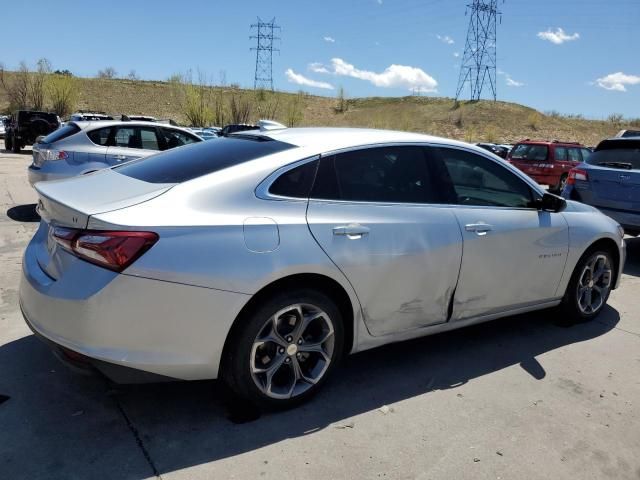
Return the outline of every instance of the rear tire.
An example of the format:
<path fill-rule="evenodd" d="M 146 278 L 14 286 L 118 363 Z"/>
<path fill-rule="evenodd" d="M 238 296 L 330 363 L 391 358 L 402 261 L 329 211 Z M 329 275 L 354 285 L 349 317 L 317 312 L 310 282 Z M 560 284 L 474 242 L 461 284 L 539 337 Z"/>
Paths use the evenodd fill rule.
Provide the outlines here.
<path fill-rule="evenodd" d="M 243 323 L 232 333 L 223 362 L 222 379 L 236 395 L 263 410 L 286 409 L 306 401 L 318 391 L 330 375 L 343 354 L 344 344 L 344 330 L 340 310 L 330 298 L 321 292 L 309 289 L 297 289 L 271 297 L 238 320 Z"/>
<path fill-rule="evenodd" d="M 563 323 L 569 325 L 585 322 L 593 319 L 598 316 L 606 304 L 614 281 L 615 270 L 612 253 L 608 250 L 597 249 L 587 251 L 580 259 L 576 265 L 561 304 L 558 308 L 559 320 Z"/>
<path fill-rule="evenodd" d="M 11 151 L 12 149 L 12 135 L 8 134 L 6 134 L 5 137 L 5 151 Z"/>
<path fill-rule="evenodd" d="M 12 144 L 12 148 L 11 149 L 13 153 L 20 153 L 21 148 L 19 143 L 15 137 L 16 136 L 13 136 L 11 144 Z"/>

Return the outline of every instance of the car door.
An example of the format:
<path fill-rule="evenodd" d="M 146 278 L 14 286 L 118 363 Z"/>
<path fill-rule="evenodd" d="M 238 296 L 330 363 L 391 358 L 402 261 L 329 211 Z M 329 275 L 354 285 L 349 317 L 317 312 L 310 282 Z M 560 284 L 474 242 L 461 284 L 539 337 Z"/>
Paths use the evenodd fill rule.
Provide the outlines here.
<path fill-rule="evenodd" d="M 364 148 L 322 157 L 308 206 L 307 219 L 311 233 L 326 253 L 352 284 L 362 305 L 365 323 L 370 333 L 376 336 L 390 334 L 447 321 L 449 306 L 458 276 L 462 253 L 461 234 L 453 210 L 437 206 L 437 179 L 430 175 L 422 147 L 406 145 Z"/>
<path fill-rule="evenodd" d="M 459 224 L 463 238 L 463 255 L 461 269 L 455 295 L 451 320 L 455 321 L 529 306 L 557 298 L 557 289 L 564 269 L 568 251 L 568 226 L 562 214 L 541 211 L 534 207 L 537 195 L 523 179 L 498 162 L 477 153 L 455 147 L 429 147 L 429 158 L 442 169 L 440 186 L 449 190 L 446 194 Z"/>
<path fill-rule="evenodd" d="M 106 155 L 107 161 L 110 165 L 115 165 L 133 160 L 137 158 L 145 157 L 158 152 L 160 149 L 160 141 L 159 141 L 156 128 L 151 126 L 140 126 L 123 125 L 115 127 L 114 136 L 111 146 L 108 147 Z"/>

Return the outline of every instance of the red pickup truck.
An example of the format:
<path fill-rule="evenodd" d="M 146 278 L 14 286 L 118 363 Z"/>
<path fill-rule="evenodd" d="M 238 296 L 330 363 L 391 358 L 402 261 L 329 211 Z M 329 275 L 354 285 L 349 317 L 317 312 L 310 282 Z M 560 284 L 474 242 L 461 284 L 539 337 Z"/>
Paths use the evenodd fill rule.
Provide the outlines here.
<path fill-rule="evenodd" d="M 589 149 L 580 143 L 574 142 L 546 141 L 535 141 L 527 139 L 516 144 L 507 156 L 506 160 L 543 185 L 548 185 L 550 189 L 559 192 L 564 188 L 570 170 L 585 160 L 592 153 Z"/>

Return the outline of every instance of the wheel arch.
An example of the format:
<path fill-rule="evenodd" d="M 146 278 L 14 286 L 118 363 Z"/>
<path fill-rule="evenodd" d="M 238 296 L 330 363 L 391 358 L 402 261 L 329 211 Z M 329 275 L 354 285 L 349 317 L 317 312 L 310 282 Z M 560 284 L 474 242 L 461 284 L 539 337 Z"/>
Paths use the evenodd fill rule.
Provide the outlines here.
<path fill-rule="evenodd" d="M 589 253 L 602 249 L 608 251 L 612 254 L 614 262 L 614 279 L 616 279 L 613 288 L 617 288 L 618 278 L 623 265 L 621 265 L 621 254 L 617 242 L 611 238 L 607 237 L 603 237 L 591 243 L 584 251 L 579 258 L 582 258 Z"/>
<path fill-rule="evenodd" d="M 243 306 L 233 322 L 225 341 L 222 353 L 221 370 L 224 370 L 224 363 L 233 339 L 247 316 L 263 302 L 275 293 L 284 290 L 296 288 L 309 288 L 319 290 L 334 300 L 342 315 L 345 338 L 344 342 L 345 348 L 343 353 L 348 354 L 353 350 L 355 335 L 355 323 L 354 308 L 360 308 L 354 305 L 348 293 L 340 283 L 326 275 L 313 273 L 304 273 L 302 274 L 294 274 L 277 279 L 266 285 L 253 295 L 249 301 Z"/>

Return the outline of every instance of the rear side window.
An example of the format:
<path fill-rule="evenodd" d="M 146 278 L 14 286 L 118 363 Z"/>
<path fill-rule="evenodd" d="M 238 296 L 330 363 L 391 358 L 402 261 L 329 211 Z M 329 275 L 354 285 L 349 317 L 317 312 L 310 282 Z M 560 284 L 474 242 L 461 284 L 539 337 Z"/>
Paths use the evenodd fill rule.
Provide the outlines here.
<path fill-rule="evenodd" d="M 566 161 L 567 159 L 567 151 L 566 147 L 555 147 L 555 160 L 558 161 Z"/>
<path fill-rule="evenodd" d="M 169 150 L 157 155 L 128 163 L 114 169 L 119 173 L 143 181 L 151 183 L 180 183 L 249 161 L 294 148 L 296 146 L 264 137 L 240 136 L 222 138 L 214 142 L 201 142 L 181 148 Z"/>
<path fill-rule="evenodd" d="M 586 148 L 582 148 L 581 147 L 582 161 L 586 161 L 588 159 L 592 152 L 588 149 Z"/>
<path fill-rule="evenodd" d="M 535 161 L 543 161 L 547 160 L 548 156 L 548 147 L 545 145 L 517 144 L 512 151 L 511 156 L 512 159 L 520 160 Z"/>
<path fill-rule="evenodd" d="M 629 148 L 627 149 L 618 149 L 595 151 L 586 159 L 586 163 L 599 166 L 630 170 L 640 170 L 640 148 Z"/>
<path fill-rule="evenodd" d="M 581 159 L 580 149 L 578 148 L 569 148 L 568 151 L 568 157 L 570 161 L 575 162 L 581 162 L 582 158 Z"/>
<path fill-rule="evenodd" d="M 109 128 L 102 128 L 91 131 L 86 134 L 92 142 L 97 145 L 103 146 L 107 146 L 112 128 L 108 127 Z"/>
<path fill-rule="evenodd" d="M 139 129 L 140 133 L 140 140 L 142 149 L 153 150 L 160 150 L 159 143 L 155 128 L 145 128 L 143 127 Z"/>
<path fill-rule="evenodd" d="M 132 148 L 142 148 L 141 142 L 134 127 L 117 127 L 115 137 L 115 146 L 119 147 Z"/>
<path fill-rule="evenodd" d="M 290 170 L 279 176 L 272 184 L 269 189 L 269 193 L 274 195 L 297 198 L 308 198 L 311 190 L 316 173 L 318 161 L 311 161 Z"/>
<path fill-rule="evenodd" d="M 63 127 L 56 130 L 50 134 L 45 137 L 42 141 L 42 143 L 53 143 L 61 140 L 77 133 L 81 130 L 77 125 L 73 124 L 68 124 Z"/>
<path fill-rule="evenodd" d="M 425 154 L 423 148 L 412 146 L 389 146 L 391 147 L 369 148 L 347 152 L 328 157 L 322 159 L 312 197 L 317 198 L 351 201 L 402 203 L 438 203 L 438 192 L 427 166 Z"/>

